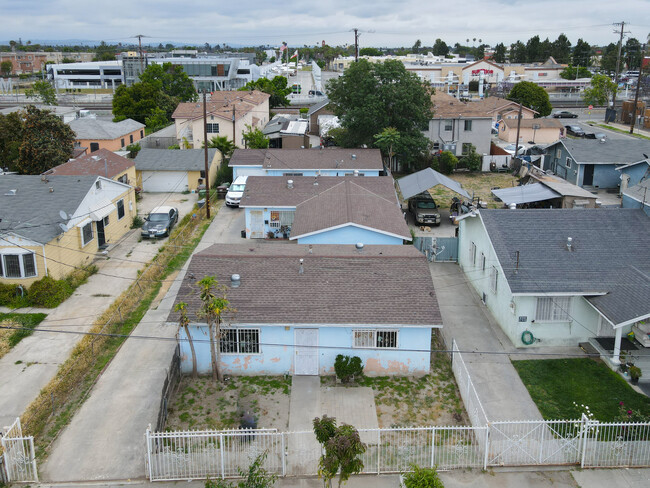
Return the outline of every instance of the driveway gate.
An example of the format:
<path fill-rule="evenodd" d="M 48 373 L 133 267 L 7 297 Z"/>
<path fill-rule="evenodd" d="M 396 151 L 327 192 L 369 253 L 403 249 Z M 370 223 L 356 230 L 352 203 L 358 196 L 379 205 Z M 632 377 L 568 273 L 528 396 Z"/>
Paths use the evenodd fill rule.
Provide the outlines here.
<path fill-rule="evenodd" d="M 33 436 L 23 436 L 19 417 L 7 430 L 4 436 L 0 439 L 4 453 L 4 462 L 9 482 L 38 482 L 38 477 L 35 458 Z"/>

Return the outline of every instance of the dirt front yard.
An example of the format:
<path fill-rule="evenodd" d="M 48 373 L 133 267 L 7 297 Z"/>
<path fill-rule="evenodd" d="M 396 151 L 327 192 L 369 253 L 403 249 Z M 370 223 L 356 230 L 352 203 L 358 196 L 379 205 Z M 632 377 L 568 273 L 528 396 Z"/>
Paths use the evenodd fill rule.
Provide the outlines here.
<path fill-rule="evenodd" d="M 513 177 L 510 173 L 467 173 L 460 172 L 451 174 L 450 178 L 460 183 L 465 190 L 471 195 L 480 197 L 481 201 L 487 202 L 489 208 L 499 208 L 503 206 L 503 202 L 497 202 L 491 192 L 492 188 L 507 188 L 517 186 L 518 182 L 518 178 Z M 461 197 L 457 194 L 440 184 L 429 191 L 440 208 L 449 208 L 453 196 Z"/>

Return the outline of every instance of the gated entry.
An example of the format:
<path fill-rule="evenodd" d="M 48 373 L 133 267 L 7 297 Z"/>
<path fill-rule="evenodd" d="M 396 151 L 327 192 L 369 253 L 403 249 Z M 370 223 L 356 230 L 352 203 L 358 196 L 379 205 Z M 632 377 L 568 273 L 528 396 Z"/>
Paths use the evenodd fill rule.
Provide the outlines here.
<path fill-rule="evenodd" d="M 429 261 L 442 262 L 458 262 L 458 237 L 415 237 L 413 240 L 413 245 L 424 254 L 426 255 Z"/>
<path fill-rule="evenodd" d="M 9 482 L 38 482 L 38 477 L 34 449 L 33 436 L 23 436 L 19 417 L 18 417 L 11 427 L 7 428 L 5 435 L 0 439 L 4 453 L 5 466 Z"/>

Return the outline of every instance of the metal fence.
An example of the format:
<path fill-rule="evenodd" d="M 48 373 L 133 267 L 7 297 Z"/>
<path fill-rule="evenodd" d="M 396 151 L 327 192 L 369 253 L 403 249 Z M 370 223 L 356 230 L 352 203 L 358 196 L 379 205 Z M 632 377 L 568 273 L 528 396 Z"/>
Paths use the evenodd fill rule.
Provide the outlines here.
<path fill-rule="evenodd" d="M 168 405 L 171 398 L 178 386 L 181 378 L 180 363 L 180 345 L 177 345 L 175 349 L 169 369 L 166 372 L 166 377 L 163 385 L 160 405 L 158 418 L 156 427 L 156 431 L 164 431 L 166 422 L 168 415 Z"/>
<path fill-rule="evenodd" d="M 0 438 L 0 442 L 3 450 L 4 466 L 6 473 L 7 482 L 38 482 L 38 477 L 35 456 L 33 436 L 23 436 L 21 424 L 18 417 L 13 424 L 9 427 L 4 435 Z"/>
<path fill-rule="evenodd" d="M 472 426 L 477 427 L 485 427 L 488 423 L 488 418 L 473 383 L 456 341 L 452 339 L 452 370 L 456 379 L 462 399 L 469 416 Z"/>

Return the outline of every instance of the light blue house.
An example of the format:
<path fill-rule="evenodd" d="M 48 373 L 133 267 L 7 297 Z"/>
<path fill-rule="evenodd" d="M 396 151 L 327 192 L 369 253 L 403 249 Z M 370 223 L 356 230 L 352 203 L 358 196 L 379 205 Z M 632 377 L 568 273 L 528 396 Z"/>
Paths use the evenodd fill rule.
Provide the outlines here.
<path fill-rule="evenodd" d="M 226 285 L 226 296 L 235 312 L 224 315 L 223 329 L 219 342 L 220 365 L 224 373 L 248 375 L 309 375 L 332 374 L 335 357 L 339 354 L 361 357 L 367 375 L 420 375 L 429 372 L 431 329 L 442 327 L 442 321 L 426 258 L 412 246 L 353 246 L 327 245 L 317 246 L 255 243 L 251 245 L 215 245 L 193 256 L 176 300 L 188 303 L 191 335 L 196 352 L 199 372 L 207 373 L 211 370 L 208 328 L 195 316 L 200 305 L 195 282 L 207 275 L 215 276 L 220 283 Z M 180 332 L 182 371 L 192 371 L 191 350 L 185 334 Z M 173 312 L 167 320 L 176 324 L 179 318 Z"/>
<path fill-rule="evenodd" d="M 650 317 L 650 220 L 641 210 L 615 209 L 600 209 L 482 210 L 462 216 L 459 228 L 459 263 L 474 288 L 512 343 L 517 346 L 568 346 L 604 337 L 615 337 L 613 363 L 618 360 L 621 338 L 633 325 Z"/>
<path fill-rule="evenodd" d="M 229 162 L 229 166 L 233 171 L 233 180 L 242 175 L 261 176 L 339 176 L 358 174 L 364 176 L 378 176 L 383 173 L 384 169 L 380 151 L 376 149 L 359 149 L 321 148 L 319 149 L 236 149 Z"/>
<path fill-rule="evenodd" d="M 624 190 L 622 194 L 622 207 L 625 208 L 642 209 L 650 217 L 650 178 L 648 178 L 635 185 Z"/>
<path fill-rule="evenodd" d="M 573 184 L 583 187 L 597 188 L 619 188 L 621 183 L 621 173 L 618 169 L 623 168 L 623 172 L 630 176 L 629 186 L 638 183 L 648 167 L 647 163 L 650 152 L 650 146 L 647 141 L 632 139 L 608 139 L 604 142 L 590 139 L 570 139 L 566 138 L 546 147 L 546 156 L 544 160 L 544 170 L 549 170 Z"/>
<path fill-rule="evenodd" d="M 296 241 L 300 244 L 353 244 L 360 243 L 378 245 L 400 245 L 412 238 L 397 198 L 392 178 L 388 176 L 369 178 L 358 176 L 336 177 L 266 177 L 250 176 L 247 180 L 246 188 L 239 207 L 246 209 L 246 237 L 251 238 L 284 238 Z"/>

